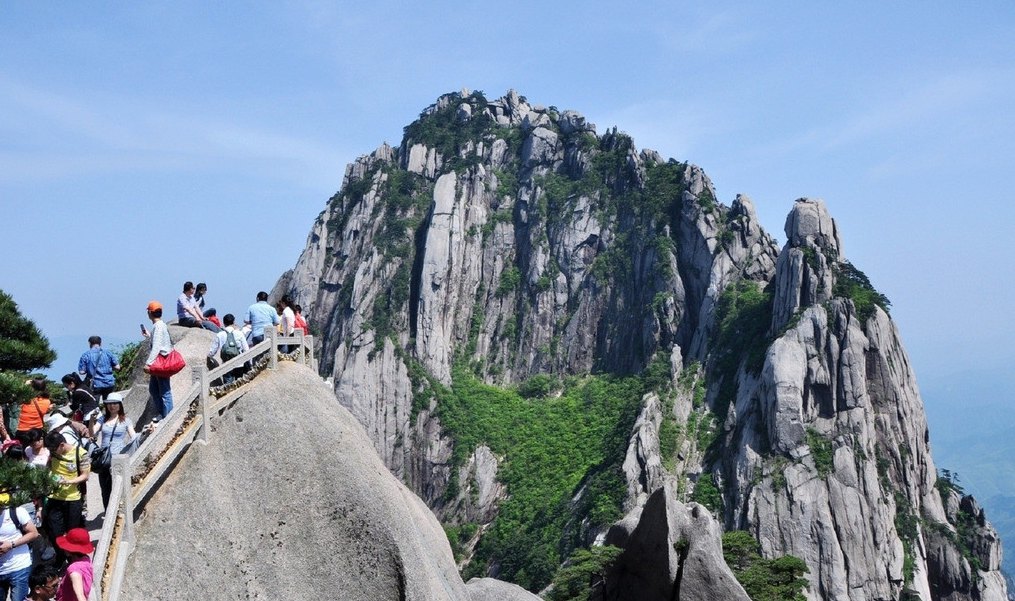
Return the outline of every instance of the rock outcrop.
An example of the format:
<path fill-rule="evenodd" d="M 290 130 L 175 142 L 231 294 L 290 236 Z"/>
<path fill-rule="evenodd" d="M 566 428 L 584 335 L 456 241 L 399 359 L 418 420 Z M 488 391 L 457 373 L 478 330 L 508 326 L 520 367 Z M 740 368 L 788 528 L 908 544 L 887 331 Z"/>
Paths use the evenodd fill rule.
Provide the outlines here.
<path fill-rule="evenodd" d="M 716 488 L 714 512 L 723 528 L 751 531 L 767 558 L 791 554 L 807 562 L 808 600 L 1002 599 L 1006 591 L 999 572 L 1000 542 L 973 501 L 941 501 L 948 485 L 937 478 L 916 381 L 885 299 L 845 257 L 841 233 L 821 200 L 799 199 L 786 220 L 787 243 L 781 250 L 759 224 L 750 198 L 738 195 L 728 207 L 717 201 L 712 183 L 700 168 L 635 148 L 632 139 L 614 129 L 601 135 L 576 112 L 537 107 L 513 92 L 495 101 L 469 93 L 444 95 L 409 126 L 399 147 L 383 146 L 349 166 L 341 189 L 315 223 L 302 256 L 277 287 L 294 294 L 323 338 L 321 371 L 334 379 L 337 398 L 362 423 L 383 461 L 446 521 L 488 524 L 505 494 L 492 475 L 503 460 L 479 445 L 460 453 L 440 420 L 439 390 L 454 383 L 454 367 L 463 365 L 491 385 L 511 386 L 536 375 L 639 374 L 661 356 L 671 364 L 672 383 L 646 395 L 625 456 L 616 458 L 626 479 L 624 545 L 651 539 L 636 517 L 662 489 L 672 492 L 653 512 L 669 533 L 652 533 L 661 542 L 685 516 L 677 507 L 709 486 Z M 673 567 L 673 548 L 660 546 L 659 555 L 639 562 Z M 583 545 L 605 534 L 576 528 Z M 575 507 L 586 489 L 575 490 Z"/>
<path fill-rule="evenodd" d="M 229 411 L 212 420 L 213 433 L 207 446 L 193 446 L 148 506 L 128 568 L 124 594 L 127 599 L 173 599 L 203 597 L 261 599 L 457 600 L 468 601 L 473 598 L 459 575 L 441 526 L 423 502 L 390 474 L 379 459 L 362 428 L 351 415 L 335 403 L 333 392 L 305 367 L 283 361 L 276 372 L 264 373 Z"/>
<path fill-rule="evenodd" d="M 634 530 L 628 533 L 623 525 L 612 530 L 605 543 L 623 546 L 624 550 L 608 576 L 600 598 L 604 601 L 618 601 L 635 597 L 641 601 L 668 601 L 675 599 L 690 601 L 707 601 L 719 599 L 727 601 L 751 601 L 724 561 L 721 541 L 722 527 L 704 507 L 696 504 L 685 505 L 676 500 L 676 493 L 670 485 L 656 490 L 637 514 Z"/>

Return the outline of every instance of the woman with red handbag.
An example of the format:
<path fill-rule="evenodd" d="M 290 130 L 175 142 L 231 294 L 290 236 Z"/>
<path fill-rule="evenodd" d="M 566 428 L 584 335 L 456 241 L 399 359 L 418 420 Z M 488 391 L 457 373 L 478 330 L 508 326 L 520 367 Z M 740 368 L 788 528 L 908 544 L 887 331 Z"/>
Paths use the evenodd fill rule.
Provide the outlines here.
<path fill-rule="evenodd" d="M 160 302 L 152 300 L 147 307 L 148 316 L 153 325 L 151 333 L 144 329 L 142 334 L 151 338 L 151 349 L 144 367 L 144 372 L 150 374 L 149 388 L 150 398 L 161 418 L 165 418 L 173 408 L 173 402 L 170 384 L 170 376 L 176 372 L 168 373 L 159 367 L 169 359 L 170 354 L 174 353 L 179 356 L 173 348 L 167 324 L 161 319 L 163 310 Z"/>

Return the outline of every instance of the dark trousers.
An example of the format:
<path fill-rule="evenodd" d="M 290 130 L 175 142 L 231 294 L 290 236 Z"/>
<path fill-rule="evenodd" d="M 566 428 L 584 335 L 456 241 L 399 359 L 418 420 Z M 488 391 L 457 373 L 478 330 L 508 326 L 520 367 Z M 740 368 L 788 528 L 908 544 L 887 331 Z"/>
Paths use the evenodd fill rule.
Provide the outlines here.
<path fill-rule="evenodd" d="M 108 511 L 109 498 L 110 498 L 112 486 L 112 469 L 102 469 L 97 471 L 103 506 Z"/>
<path fill-rule="evenodd" d="M 56 538 L 63 535 L 70 529 L 83 526 L 84 522 L 82 514 L 83 506 L 83 500 L 70 501 L 47 499 L 45 507 L 43 522 L 47 538 L 56 551 L 57 557 L 57 565 L 63 565 L 67 555 L 56 545 Z"/>
<path fill-rule="evenodd" d="M 199 322 L 195 319 L 190 317 L 180 317 L 178 320 L 178 325 L 186 327 L 201 327 L 215 333 L 219 332 L 221 329 L 209 320 L 204 320 Z"/>

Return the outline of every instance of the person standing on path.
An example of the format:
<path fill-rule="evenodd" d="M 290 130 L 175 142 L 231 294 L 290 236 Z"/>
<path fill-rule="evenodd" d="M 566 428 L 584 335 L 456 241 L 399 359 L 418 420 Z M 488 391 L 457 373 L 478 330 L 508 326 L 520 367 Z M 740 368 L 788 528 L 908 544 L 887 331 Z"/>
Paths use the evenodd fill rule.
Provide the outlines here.
<path fill-rule="evenodd" d="M 150 335 L 146 329 L 142 334 L 151 338 L 151 349 L 144 365 L 144 372 L 150 375 L 149 390 L 151 401 L 161 418 L 165 418 L 173 408 L 173 401 L 169 377 L 161 377 L 150 374 L 150 367 L 159 355 L 167 355 L 173 349 L 168 327 L 162 319 L 162 304 L 153 300 L 147 306 L 148 317 L 152 321 L 153 327 Z"/>
<path fill-rule="evenodd" d="M 82 512 L 84 500 L 79 484 L 87 481 L 90 474 L 91 461 L 89 455 L 82 446 L 69 444 L 60 432 L 49 432 L 46 437 L 46 445 L 51 455 L 49 467 L 56 485 L 55 491 L 48 496 L 43 517 L 43 521 L 48 538 L 53 546 L 57 548 L 56 539 L 70 530 L 79 527 L 83 524 Z M 63 559 L 58 555 L 58 563 Z"/>
<path fill-rule="evenodd" d="M 123 397 L 119 393 L 113 392 L 103 402 L 103 413 L 90 426 L 100 448 L 108 445 L 113 456 L 120 454 L 128 444 L 135 439 L 137 435 L 132 420 L 126 416 L 123 406 Z M 102 499 L 103 507 L 108 507 L 109 499 L 112 488 L 112 477 L 111 470 L 107 468 L 97 470 Z"/>
<path fill-rule="evenodd" d="M 29 592 L 29 580 L 32 570 L 32 555 L 30 545 L 39 535 L 30 515 L 23 507 L 12 506 L 10 495 L 4 492 L 0 497 L 0 550 L 0 600 L 7 601 L 9 591 L 12 601 L 25 599 Z"/>
<path fill-rule="evenodd" d="M 93 393 L 100 400 L 113 391 L 115 384 L 115 377 L 114 372 L 120 369 L 119 362 L 113 354 L 101 347 L 102 339 L 98 336 L 91 336 L 88 340 L 90 348 L 79 357 L 78 372 L 88 375 L 91 379 Z"/>
<path fill-rule="evenodd" d="M 280 321 L 278 313 L 275 308 L 267 303 L 268 296 L 267 292 L 259 291 L 256 297 L 256 302 L 248 308 L 248 314 L 246 322 L 251 326 L 250 338 L 249 342 L 251 346 L 255 346 L 264 340 L 264 334 L 265 328 L 277 326 Z"/>
<path fill-rule="evenodd" d="M 34 428 L 45 428 L 44 420 L 52 405 L 45 378 L 35 378 L 27 382 L 37 396 L 20 407 L 20 414 L 15 433 L 15 437 L 21 440 L 28 431 Z"/>

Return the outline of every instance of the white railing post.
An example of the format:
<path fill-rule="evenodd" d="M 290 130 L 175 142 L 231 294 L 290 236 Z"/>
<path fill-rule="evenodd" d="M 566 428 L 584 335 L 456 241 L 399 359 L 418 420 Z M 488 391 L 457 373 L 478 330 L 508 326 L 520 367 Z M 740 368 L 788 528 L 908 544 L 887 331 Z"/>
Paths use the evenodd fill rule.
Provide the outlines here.
<path fill-rule="evenodd" d="M 308 366 L 316 372 L 316 364 L 314 352 L 314 339 L 313 334 L 307 337 L 308 352 L 307 357 Z"/>
<path fill-rule="evenodd" d="M 294 335 L 296 336 L 299 355 L 299 362 L 306 364 L 306 353 L 304 345 L 305 341 L 304 334 L 302 329 L 294 329 Z"/>
<path fill-rule="evenodd" d="M 265 327 L 266 335 L 270 340 L 269 368 L 273 370 L 277 368 L 278 359 L 277 334 L 277 329 L 271 326 Z"/>
<path fill-rule="evenodd" d="M 118 454 L 113 456 L 112 463 L 112 469 L 114 474 L 121 474 L 123 484 L 122 493 L 123 531 L 120 539 L 129 543 L 135 542 L 134 506 L 132 476 L 130 465 L 130 457 L 125 454 Z M 109 513 L 109 507 L 105 510 Z"/>
<path fill-rule="evenodd" d="M 201 428 L 199 432 L 199 439 L 202 443 L 207 444 L 209 435 L 210 425 L 210 413 L 209 409 L 210 399 L 209 387 L 210 389 L 209 376 L 209 372 L 206 365 L 200 369 L 200 383 L 201 389 L 198 397 L 198 401 L 202 418 Z"/>

